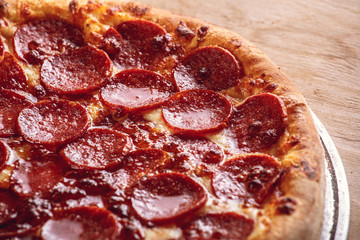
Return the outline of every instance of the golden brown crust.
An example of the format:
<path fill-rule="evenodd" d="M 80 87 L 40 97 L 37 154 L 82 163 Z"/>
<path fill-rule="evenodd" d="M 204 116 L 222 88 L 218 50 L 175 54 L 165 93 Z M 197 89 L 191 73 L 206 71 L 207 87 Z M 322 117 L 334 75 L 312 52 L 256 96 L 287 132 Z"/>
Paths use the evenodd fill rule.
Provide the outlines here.
<path fill-rule="evenodd" d="M 273 93 L 281 97 L 286 106 L 288 117 L 288 125 L 285 134 L 277 145 L 283 151 L 277 155 L 284 167 L 284 172 L 280 181 L 279 190 L 281 197 L 271 200 L 265 204 L 265 215 L 262 219 L 263 229 L 251 235 L 250 240 L 283 239 L 293 240 L 302 239 L 320 239 L 324 197 L 324 159 L 320 140 L 304 98 L 289 79 L 264 54 L 248 41 L 236 34 L 197 19 L 175 15 L 165 11 L 149 7 L 142 4 L 111 1 L 100 1 L 110 7 L 121 7 L 121 11 L 127 14 L 124 18 L 130 17 L 143 19 L 155 22 L 165 28 L 167 32 L 175 34 L 180 23 L 185 23 L 186 27 L 196 35 L 193 39 L 178 38 L 186 44 L 185 53 L 199 46 L 217 45 L 227 49 L 234 54 L 242 65 L 246 76 L 252 79 L 262 78 L 266 83 L 259 91 L 266 90 L 266 85 L 274 88 Z M 37 0 L 23 0 L 21 1 L 7 1 L 8 5 L 5 9 L 6 16 L 12 21 L 21 22 L 34 17 L 44 17 L 48 15 L 74 21 L 78 24 L 86 24 L 80 15 L 100 6 L 95 3 L 88 5 L 84 12 L 76 15 L 85 1 L 81 0 L 53 0 L 49 1 Z M 290 207 L 282 202 L 278 199 L 284 199 L 290 201 Z M 107 18 L 109 19 L 117 15 L 109 11 Z M 239 95 L 245 98 L 249 93 L 243 93 Z M 120 8 L 112 8 L 116 12 Z M 206 35 L 203 34 L 202 30 L 206 30 Z M 104 17 L 103 23 L 108 20 Z"/>

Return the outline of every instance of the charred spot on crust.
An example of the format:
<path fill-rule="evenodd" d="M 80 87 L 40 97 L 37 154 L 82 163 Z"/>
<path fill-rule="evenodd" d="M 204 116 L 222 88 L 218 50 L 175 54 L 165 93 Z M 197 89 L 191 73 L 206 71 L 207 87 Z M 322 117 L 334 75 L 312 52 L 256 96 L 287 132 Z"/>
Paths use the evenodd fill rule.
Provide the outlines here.
<path fill-rule="evenodd" d="M 275 83 L 269 83 L 264 89 L 265 92 L 272 92 L 279 86 Z"/>
<path fill-rule="evenodd" d="M 129 3 L 128 6 L 128 10 L 133 14 L 136 16 L 141 17 L 147 13 L 150 9 L 150 7 L 144 6 L 140 6 L 133 3 Z"/>
<path fill-rule="evenodd" d="M 5 13 L 5 9 L 6 9 L 8 4 L 4 1 L 6 0 L 0 0 L 0 16 L 4 15 Z"/>
<path fill-rule="evenodd" d="M 293 147 L 293 146 L 297 145 L 300 141 L 300 137 L 296 135 L 295 136 L 291 136 L 289 140 L 288 141 L 289 146 Z"/>
<path fill-rule="evenodd" d="M 282 214 L 290 215 L 296 210 L 295 207 L 297 203 L 293 198 L 289 197 L 282 197 L 278 200 L 277 205 L 278 205 L 276 209 L 277 213 Z"/>
<path fill-rule="evenodd" d="M 251 80 L 249 84 L 251 85 L 249 86 L 256 87 L 263 87 L 267 84 L 269 83 L 269 82 L 260 78 L 255 79 Z"/>
<path fill-rule="evenodd" d="M 185 37 L 187 40 L 191 40 L 195 35 L 194 31 L 193 31 L 187 26 L 185 22 L 181 21 L 180 22 L 177 28 L 176 27 L 176 32 L 181 36 Z"/>
<path fill-rule="evenodd" d="M 20 13 L 20 15 L 25 17 L 30 15 L 31 13 L 31 12 L 30 8 L 28 4 L 23 4 L 25 3 L 21 4 Z"/>
<path fill-rule="evenodd" d="M 202 26 L 198 29 L 197 33 L 198 31 L 199 40 L 200 40 L 207 35 L 209 28 L 208 26 Z"/>
<path fill-rule="evenodd" d="M 313 180 L 316 176 L 316 170 L 312 167 L 310 165 L 307 161 L 301 161 L 301 163 L 300 163 L 303 170 L 306 174 L 309 179 Z"/>
<path fill-rule="evenodd" d="M 78 1 L 76 0 L 72 0 L 69 4 L 69 9 L 72 14 L 74 14 L 76 12 L 78 5 Z"/>
<path fill-rule="evenodd" d="M 117 7 L 110 7 L 106 9 L 106 13 L 109 15 L 113 16 L 117 13 L 115 12 L 118 12 L 122 10 L 120 6 L 115 6 Z"/>
<path fill-rule="evenodd" d="M 234 45 L 235 47 L 240 48 L 242 45 L 242 41 L 241 41 L 237 39 L 234 39 L 230 40 L 230 43 Z"/>

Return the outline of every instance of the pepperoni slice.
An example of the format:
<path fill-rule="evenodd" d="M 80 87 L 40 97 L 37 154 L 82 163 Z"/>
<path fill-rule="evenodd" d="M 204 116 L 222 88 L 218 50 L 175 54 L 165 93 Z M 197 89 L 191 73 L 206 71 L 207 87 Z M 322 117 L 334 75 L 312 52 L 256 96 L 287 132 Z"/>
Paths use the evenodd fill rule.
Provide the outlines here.
<path fill-rule="evenodd" d="M 8 211 L 5 212 L 10 213 L 9 220 L 5 224 L 0 226 L 0 239 L 14 239 L 11 237 L 18 237 L 23 236 L 27 234 L 31 235 L 38 230 L 41 225 L 48 219 L 51 212 L 50 205 L 48 201 L 40 198 L 20 198 L 14 195 L 8 196 L 5 200 L 5 206 L 8 206 Z M 0 198 L 0 204 L 4 202 L 2 202 L 2 198 Z M 0 197 L 2 197 L 1 194 L 0 192 Z M 13 201 L 11 203 L 8 201 Z"/>
<path fill-rule="evenodd" d="M 86 93 L 96 89 L 103 85 L 110 77 L 111 73 L 111 61 L 104 52 L 93 47 L 86 46 L 76 49 L 72 49 L 45 60 L 42 65 L 40 71 L 42 82 L 48 90 L 61 94 L 77 94 Z"/>
<path fill-rule="evenodd" d="M 228 136 L 236 139 L 237 141 L 238 148 L 243 151 L 250 152 L 261 150 L 269 147 L 273 144 L 277 142 L 285 130 L 287 117 L 285 108 L 282 100 L 273 94 L 263 93 L 250 97 L 242 104 L 236 107 L 234 114 L 225 132 Z"/>
<path fill-rule="evenodd" d="M 139 149 L 135 151 L 128 153 L 124 159 L 121 167 L 118 171 L 114 173 L 115 184 L 118 189 L 123 189 L 131 185 L 140 179 L 147 174 L 155 172 L 158 168 L 164 164 L 168 158 L 168 154 L 162 150 L 149 148 L 147 149 Z"/>
<path fill-rule="evenodd" d="M 9 155 L 10 155 L 9 151 L 5 144 L 1 140 L 0 142 L 0 173 L 1 171 L 1 170 L 5 165 L 8 159 L 9 159 Z"/>
<path fill-rule="evenodd" d="M 156 125 L 152 122 L 145 120 L 141 114 L 129 114 L 127 118 L 122 121 L 117 123 L 114 127 L 117 130 L 125 133 L 129 135 L 132 139 L 135 146 L 139 148 L 151 148 L 151 147 L 160 149 L 162 144 L 160 143 L 167 137 L 165 132 L 155 131 Z"/>
<path fill-rule="evenodd" d="M 131 140 L 126 135 L 114 130 L 102 128 L 90 129 L 81 139 L 67 145 L 60 151 L 60 155 L 65 159 L 68 164 L 74 168 L 83 169 L 109 169 L 119 164 L 122 158 L 132 147 Z"/>
<path fill-rule="evenodd" d="M 201 240 L 211 240 L 215 239 L 222 240 L 246 240 L 253 230 L 254 228 L 254 221 L 242 215 L 237 214 L 233 212 L 227 212 L 223 213 L 213 213 L 202 215 L 194 219 L 190 222 L 183 226 L 183 234 L 186 240 L 191 240 Z"/>
<path fill-rule="evenodd" d="M 6 137 L 14 135 L 16 132 L 16 120 L 20 111 L 24 108 L 32 104 L 31 103 L 30 101 L 29 101 L 23 96 L 11 91 L 5 90 L 1 90 L 0 88 L 0 137 Z"/>
<path fill-rule="evenodd" d="M 235 86 L 239 81 L 241 77 L 240 68 L 238 63 L 234 56 L 227 50 L 216 46 L 208 46 L 196 49 L 186 56 L 174 67 L 173 74 L 175 80 L 180 90 L 196 89 L 203 88 L 218 91 Z"/>
<path fill-rule="evenodd" d="M 176 90 L 174 83 L 166 79 L 160 75 L 150 71 L 133 69 L 123 71 L 117 74 L 107 86 L 101 91 L 101 97 L 105 104 L 115 108 L 119 107 L 127 111 L 138 111 L 157 107 L 173 94 Z"/>
<path fill-rule="evenodd" d="M 89 125 L 89 116 L 85 108 L 77 103 L 64 100 L 46 100 L 48 101 L 43 101 L 22 110 L 19 115 L 18 119 L 18 123 L 21 134 L 30 142 L 51 145 L 62 144 L 73 140 L 84 134 Z"/>
<path fill-rule="evenodd" d="M 16 208 L 17 198 L 11 191 L 7 190 L 0 189 L 0 226 L 4 225 L 5 224 L 11 220 L 15 219 L 17 215 L 16 212 Z M 1 235 L 1 230 L 0 233 Z"/>
<path fill-rule="evenodd" d="M 179 155 L 185 157 L 189 161 L 197 163 L 201 163 L 215 164 L 220 162 L 223 160 L 224 156 L 222 149 L 214 142 L 204 137 L 191 137 L 179 135 L 172 135 L 167 144 L 166 143 L 163 150 L 174 153 L 175 155 Z"/>
<path fill-rule="evenodd" d="M 178 132 L 182 133 L 195 134 L 206 133 L 224 128 L 232 113 L 232 107 L 229 101 L 221 95 L 215 92 L 208 90 L 196 89 L 198 90 L 189 90 L 178 93 L 171 98 L 162 109 L 162 115 L 165 122 L 169 127 Z"/>
<path fill-rule="evenodd" d="M 132 175 L 137 175 L 141 173 L 144 174 L 151 173 L 149 172 L 153 171 L 165 162 L 168 157 L 167 153 L 161 150 L 157 149 L 147 148 L 149 149 L 139 149 L 135 151 L 131 152 L 125 157 L 122 168 L 124 169 Z"/>
<path fill-rule="evenodd" d="M 28 89 L 27 84 L 27 78 L 23 70 L 13 55 L 7 52 L 6 51 L 4 58 L 0 64 L 0 88 L 5 89 L 17 90 L 21 90 L 25 91 Z"/>
<path fill-rule="evenodd" d="M 120 224 L 119 226 L 114 215 L 110 212 L 108 210 L 96 207 L 78 207 L 60 212 L 53 218 L 49 220 L 43 225 L 41 235 L 43 239 L 81 240 L 113 239 L 115 239 L 115 237 L 121 229 Z"/>
<path fill-rule="evenodd" d="M 47 57 L 60 53 L 67 49 L 82 46 L 84 42 L 80 29 L 68 23 L 58 19 L 37 19 L 21 25 L 15 33 L 13 41 L 15 54 L 21 59 L 31 64 L 38 64 Z"/>
<path fill-rule="evenodd" d="M 204 137 L 192 137 L 180 135 L 170 135 L 162 147 L 163 150 L 174 154 L 171 158 L 170 158 L 165 167 L 167 169 L 178 172 L 186 172 L 192 170 L 196 170 L 196 174 L 201 174 L 207 172 L 201 170 L 207 170 L 208 167 L 213 167 L 224 159 L 224 154 L 220 146 L 219 146 L 214 142 Z"/>
<path fill-rule="evenodd" d="M 104 40 L 100 46 L 103 49 L 107 52 L 113 61 L 115 66 L 121 69 L 134 68 L 147 69 L 151 70 L 154 66 L 163 59 L 167 51 L 167 45 L 170 40 L 163 28 L 151 22 L 143 20 L 132 20 L 121 23 L 115 29 L 111 28 L 104 34 Z"/>
<path fill-rule="evenodd" d="M 34 159 L 30 161 L 19 160 L 15 162 L 15 166 L 11 178 L 12 188 L 16 194 L 23 197 L 42 196 L 48 193 L 63 177 L 63 171 L 61 166 L 56 160 L 52 159 L 48 159 L 39 161 Z"/>
<path fill-rule="evenodd" d="M 252 154 L 248 155 L 245 155 L 226 161 L 213 176 L 212 185 L 215 195 L 219 197 L 223 197 L 228 199 L 243 200 L 251 202 L 255 201 L 258 203 L 262 203 L 263 201 L 270 192 L 271 188 L 279 178 L 282 170 L 279 163 L 273 158 L 264 154 Z"/>
<path fill-rule="evenodd" d="M 177 173 L 163 173 L 148 178 L 140 182 L 134 189 L 131 199 L 131 204 L 137 215 L 143 220 L 153 222 L 159 224 L 173 222 L 184 216 L 189 214 L 204 206 L 207 200 L 207 195 L 203 187 L 189 177 L 185 175 Z"/>
<path fill-rule="evenodd" d="M 65 209 L 72 208 L 76 206 L 96 206 L 103 207 L 104 204 L 101 196 L 108 196 L 108 194 L 113 192 L 116 190 L 113 186 L 113 180 L 110 173 L 103 170 L 99 171 L 95 170 L 87 171 L 81 170 L 83 171 L 73 171 L 67 172 L 66 176 L 57 184 L 54 187 L 51 192 L 49 199 L 51 199 L 53 206 L 57 208 Z"/>

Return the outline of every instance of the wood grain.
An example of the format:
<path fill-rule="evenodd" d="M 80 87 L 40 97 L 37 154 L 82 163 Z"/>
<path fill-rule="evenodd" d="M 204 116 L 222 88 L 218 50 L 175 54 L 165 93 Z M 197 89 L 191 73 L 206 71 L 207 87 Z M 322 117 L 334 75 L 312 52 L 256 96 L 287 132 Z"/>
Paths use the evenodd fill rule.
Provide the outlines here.
<path fill-rule="evenodd" d="M 169 10 L 178 14 L 193 16 L 226 28 L 239 34 L 253 42 L 275 62 L 295 83 L 302 92 L 310 106 L 320 119 L 332 137 L 337 147 L 345 167 L 349 184 L 351 201 L 351 214 L 348 240 L 355 240 L 360 238 L 360 81 L 360 0 L 320 0 L 316 1 L 306 0 L 255 0 L 251 1 L 239 0 L 170 0 L 137 0 L 143 3 Z"/>

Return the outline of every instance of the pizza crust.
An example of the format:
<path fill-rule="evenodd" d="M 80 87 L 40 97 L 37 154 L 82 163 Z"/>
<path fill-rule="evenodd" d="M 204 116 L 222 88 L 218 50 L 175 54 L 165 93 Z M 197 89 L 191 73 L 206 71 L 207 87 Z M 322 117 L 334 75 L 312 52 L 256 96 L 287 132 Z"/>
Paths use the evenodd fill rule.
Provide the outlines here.
<path fill-rule="evenodd" d="M 293 240 L 302 239 L 320 239 L 323 215 L 325 178 L 324 173 L 324 156 L 319 137 L 307 105 L 303 97 L 293 84 L 279 69 L 274 63 L 250 42 L 238 35 L 227 30 L 194 18 L 179 16 L 166 11 L 135 3 L 109 0 L 100 2 L 116 11 L 119 5 L 126 16 L 121 17 L 138 18 L 147 20 L 157 23 L 170 33 L 175 33 L 178 26 L 182 22 L 197 35 L 191 40 L 186 42 L 185 52 L 189 52 L 197 47 L 215 45 L 222 47 L 230 51 L 241 63 L 245 74 L 253 79 L 261 78 L 276 87 L 272 93 L 278 95 L 285 103 L 288 116 L 288 125 L 285 133 L 277 145 L 282 150 L 277 157 L 282 163 L 284 171 L 280 181 L 279 191 L 283 194 L 282 198 L 287 197 L 291 199 L 290 209 L 278 212 L 282 203 L 272 198 L 264 206 L 265 215 L 261 217 L 262 228 L 251 235 L 250 240 L 283 239 Z M 38 0 L 23 0 L 21 1 L 6 1 L 5 14 L 11 22 L 20 23 L 32 18 L 55 16 L 67 20 L 74 21 L 79 24 L 79 20 L 71 12 L 77 12 L 82 5 L 87 1 L 83 0 L 52 0 L 48 1 Z M 203 26 L 208 27 L 206 36 L 199 36 L 198 30 Z M 88 9 L 102 7 L 96 3 L 88 5 Z M 103 20 L 107 21 L 114 17 L 111 12 Z M 238 96 L 245 98 L 248 93 L 243 93 Z M 234 89 L 239 92 L 240 85 Z M 83 24 L 82 28 L 87 28 Z"/>

